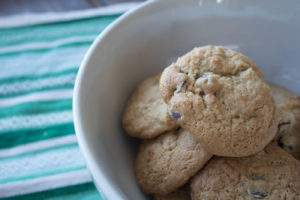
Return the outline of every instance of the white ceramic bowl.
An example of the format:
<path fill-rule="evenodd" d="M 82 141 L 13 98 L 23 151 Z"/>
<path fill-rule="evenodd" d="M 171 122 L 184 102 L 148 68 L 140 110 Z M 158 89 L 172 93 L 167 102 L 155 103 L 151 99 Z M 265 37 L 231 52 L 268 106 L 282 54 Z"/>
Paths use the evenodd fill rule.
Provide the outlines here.
<path fill-rule="evenodd" d="M 124 133 L 121 126 L 121 115 L 128 99 L 138 82 L 151 75 L 161 70 L 173 61 L 196 46 L 201 46 L 210 44 L 226 46 L 243 53 L 253 59 L 263 70 L 266 80 L 285 86 L 299 93 L 300 85 L 299 55 L 300 51 L 300 8 L 298 0 L 286 1 L 260 0 L 215 0 L 164 0 L 162 1 L 150 1 L 125 14 L 100 34 L 87 53 L 83 61 L 76 81 L 73 106 L 74 110 L 74 119 L 79 145 L 94 179 L 96 185 L 106 199 L 143 199 L 147 198 L 140 190 L 135 182 L 134 169 L 134 161 L 136 153 L 137 140 L 127 137 Z"/>

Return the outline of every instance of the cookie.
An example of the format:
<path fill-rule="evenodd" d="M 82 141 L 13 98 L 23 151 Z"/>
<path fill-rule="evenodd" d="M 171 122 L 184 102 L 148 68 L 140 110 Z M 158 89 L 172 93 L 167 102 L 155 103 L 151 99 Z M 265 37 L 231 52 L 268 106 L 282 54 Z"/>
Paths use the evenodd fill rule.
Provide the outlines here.
<path fill-rule="evenodd" d="M 255 63 L 245 56 L 237 52 L 222 47 L 210 46 L 196 48 L 182 57 L 178 58 L 177 62 L 172 64 L 164 70 L 160 80 L 160 91 L 163 99 L 168 105 L 170 114 L 177 122 L 181 127 L 191 132 L 199 143 L 200 142 L 203 148 L 215 155 L 236 157 L 252 155 L 262 150 L 275 136 L 277 123 L 277 117 L 276 106 L 269 87 L 264 81 L 262 73 Z"/>
<path fill-rule="evenodd" d="M 199 143 L 197 143 L 189 132 L 182 129 L 168 132 L 153 139 L 143 141 L 139 148 L 136 160 L 136 167 L 135 169 L 137 182 L 143 191 L 148 194 L 158 194 L 165 195 L 174 191 L 186 183 L 192 175 L 193 176 L 213 155 L 204 150 Z"/>
<path fill-rule="evenodd" d="M 185 184 L 185 185 L 179 188 L 173 192 L 170 193 L 166 195 L 154 195 L 154 200 L 188 200 L 192 199 L 190 197 L 190 193 L 189 184 Z"/>
<path fill-rule="evenodd" d="M 278 104 L 279 120 L 278 125 L 278 129 L 276 137 L 279 146 L 280 146 L 284 149 L 289 153 L 299 160 L 300 160 L 300 96 L 296 97 L 292 97 Z"/>
<path fill-rule="evenodd" d="M 164 132 L 169 130 L 176 129 L 178 126 L 173 119 L 169 116 L 167 106 L 162 99 L 160 95 L 159 88 L 159 80 L 162 73 L 159 73 L 141 82 L 135 90 L 127 105 L 123 114 L 122 121 L 123 128 L 124 128 L 126 133 L 131 136 L 134 137 L 146 139 L 155 137 Z"/>
<path fill-rule="evenodd" d="M 282 102 L 283 101 L 291 97 L 296 96 L 297 96 L 297 94 L 284 87 L 271 83 L 268 83 L 269 87 L 270 86 L 272 93 L 273 96 L 276 103 Z"/>
<path fill-rule="evenodd" d="M 194 200 L 215 200 L 220 199 L 224 200 L 239 199 L 248 200 L 260 199 L 269 200 L 278 199 L 291 200 L 300 199 L 300 162 L 294 158 L 281 148 L 274 144 L 269 144 L 264 150 L 253 156 L 239 158 L 215 157 L 209 161 L 207 165 L 196 175 L 192 178 L 190 187 L 191 191 L 191 198 Z"/>

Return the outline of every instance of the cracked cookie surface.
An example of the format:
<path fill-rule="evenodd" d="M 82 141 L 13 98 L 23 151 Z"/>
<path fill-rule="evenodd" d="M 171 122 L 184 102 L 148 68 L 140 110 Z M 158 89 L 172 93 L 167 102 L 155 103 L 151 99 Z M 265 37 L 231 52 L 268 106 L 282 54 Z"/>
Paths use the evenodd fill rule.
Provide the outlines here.
<path fill-rule="evenodd" d="M 143 141 L 139 148 L 136 160 L 136 165 L 135 169 L 137 182 L 144 192 L 150 194 L 158 194 L 165 195 L 176 190 L 178 188 L 185 184 L 189 179 L 192 176 L 213 156 L 204 150 L 199 143 L 195 141 L 192 135 L 187 131 L 180 129 L 181 130 L 171 131 L 152 139 Z"/>
<path fill-rule="evenodd" d="M 160 80 L 160 90 L 162 97 L 167 104 L 170 114 L 177 122 L 182 127 L 192 133 L 197 141 L 201 143 L 206 150 L 216 155 L 237 157 L 251 155 L 260 151 L 275 137 L 277 122 L 277 115 L 276 106 L 269 87 L 264 81 L 262 73 L 255 63 L 245 56 L 237 52 L 222 47 L 210 46 L 196 48 L 182 57 L 178 58 L 177 62 L 172 64 L 164 70 Z"/>
<path fill-rule="evenodd" d="M 253 156 L 239 158 L 217 157 L 212 158 L 204 168 L 191 179 L 191 196 L 193 200 L 200 200 L 204 199 L 208 200 L 239 199 L 252 200 L 259 199 L 270 200 L 277 199 L 288 200 L 300 199 L 300 162 L 286 152 L 275 144 L 269 144 L 264 150 Z"/>
<path fill-rule="evenodd" d="M 300 96 L 296 96 L 298 97 L 292 97 L 278 104 L 278 111 L 279 115 L 278 130 L 276 136 L 276 140 L 279 146 L 286 150 L 289 153 L 299 160 L 300 160 Z"/>
<path fill-rule="evenodd" d="M 159 90 L 159 80 L 162 73 L 157 73 L 157 74 L 142 81 L 135 90 L 128 103 L 124 111 L 122 119 L 122 124 L 127 134 L 133 137 L 141 138 L 145 139 L 148 138 L 152 138 L 166 131 L 172 130 L 177 128 L 178 126 L 173 119 L 169 116 L 167 106 L 161 97 Z"/>

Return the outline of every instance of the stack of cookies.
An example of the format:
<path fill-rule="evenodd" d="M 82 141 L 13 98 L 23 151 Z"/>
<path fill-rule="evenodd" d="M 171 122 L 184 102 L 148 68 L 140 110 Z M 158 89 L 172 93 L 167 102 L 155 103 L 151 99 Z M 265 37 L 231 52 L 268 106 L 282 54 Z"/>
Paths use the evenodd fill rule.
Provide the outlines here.
<path fill-rule="evenodd" d="M 268 85 L 264 80 L 262 72 L 254 62 L 240 53 L 218 46 L 207 46 L 194 49 L 183 56 L 159 73 L 145 80 L 136 88 L 125 109 L 122 120 L 123 127 L 128 135 L 142 139 L 137 155 L 135 169 L 136 178 L 139 186 L 145 193 L 153 195 L 156 200 L 211 199 L 300 199 L 300 97 L 286 89 L 272 84 Z"/>

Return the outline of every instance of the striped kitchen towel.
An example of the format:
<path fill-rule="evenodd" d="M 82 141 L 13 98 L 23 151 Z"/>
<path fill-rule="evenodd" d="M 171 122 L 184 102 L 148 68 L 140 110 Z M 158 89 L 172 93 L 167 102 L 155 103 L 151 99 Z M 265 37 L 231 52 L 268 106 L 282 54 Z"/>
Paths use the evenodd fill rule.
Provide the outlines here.
<path fill-rule="evenodd" d="M 58 14 L 23 15 L 0 19 L 0 199 L 101 199 L 100 195 L 95 188 L 77 144 L 73 123 L 72 112 L 72 96 L 75 78 L 82 59 L 92 42 L 101 31 L 128 9 L 137 5 L 133 3 L 97 9 Z"/>

